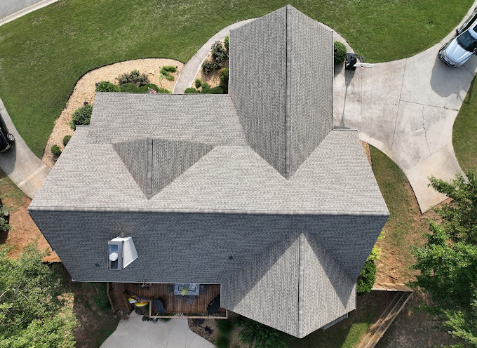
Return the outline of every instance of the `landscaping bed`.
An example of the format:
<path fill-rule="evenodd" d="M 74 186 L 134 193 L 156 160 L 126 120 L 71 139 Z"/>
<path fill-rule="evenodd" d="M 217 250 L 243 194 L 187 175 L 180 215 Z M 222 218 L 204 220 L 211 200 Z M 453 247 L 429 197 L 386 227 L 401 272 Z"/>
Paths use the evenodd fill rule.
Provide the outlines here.
<path fill-rule="evenodd" d="M 122 74 L 127 73 L 134 70 L 138 70 L 140 74 L 146 74 L 150 83 L 154 84 L 161 88 L 172 90 L 183 67 L 183 63 L 169 59 L 150 59 L 141 59 L 121 62 L 105 66 L 91 71 L 86 74 L 77 82 L 65 108 L 61 113 L 60 117 L 56 119 L 54 128 L 48 139 L 42 158 L 43 163 L 51 168 L 57 160 L 57 156 L 53 155 L 50 150 L 53 145 L 57 145 L 61 151 L 64 149 L 63 141 L 64 135 L 72 135 L 73 131 L 70 126 L 71 116 L 75 110 L 86 104 L 94 105 L 94 100 L 96 84 L 101 81 L 108 81 L 115 84 L 118 83 L 117 77 Z M 177 67 L 177 71 L 173 75 L 175 80 L 171 81 L 161 77 L 160 68 L 164 66 L 172 66 Z"/>

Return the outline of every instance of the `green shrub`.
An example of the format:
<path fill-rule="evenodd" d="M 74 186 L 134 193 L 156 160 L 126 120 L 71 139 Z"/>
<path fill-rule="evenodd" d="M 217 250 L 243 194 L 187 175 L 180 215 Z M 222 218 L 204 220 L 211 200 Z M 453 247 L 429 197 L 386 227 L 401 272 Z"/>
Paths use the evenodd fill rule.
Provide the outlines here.
<path fill-rule="evenodd" d="M 220 73 L 220 79 L 223 84 L 227 85 L 229 80 L 229 68 L 224 68 Z"/>
<path fill-rule="evenodd" d="M 158 319 L 162 322 L 168 322 L 173 318 L 160 318 Z"/>
<path fill-rule="evenodd" d="M 150 84 L 146 84 L 145 86 L 146 88 L 150 88 L 156 91 L 157 92 L 159 91 L 159 87 L 157 85 L 149 83 Z"/>
<path fill-rule="evenodd" d="M 248 343 L 250 347 L 259 348 L 286 348 L 287 344 L 284 340 L 283 335 L 277 330 L 260 323 L 244 317 L 241 321 L 242 330 L 239 332 L 238 337 L 240 339 L 245 343 Z"/>
<path fill-rule="evenodd" d="M 89 283 L 91 284 L 92 292 L 91 290 L 92 295 L 91 295 L 93 300 L 97 307 L 101 309 L 101 310 L 110 309 L 111 307 L 107 294 L 107 283 Z"/>
<path fill-rule="evenodd" d="M 0 231 L 5 232 L 7 232 L 10 228 L 11 230 L 11 225 L 5 220 L 4 215 L 5 217 L 5 212 L 7 212 L 7 210 L 4 206 L 0 206 Z"/>
<path fill-rule="evenodd" d="M 224 40 L 224 45 L 226 50 L 229 51 L 229 36 L 226 36 Z"/>
<path fill-rule="evenodd" d="M 203 62 L 202 67 L 202 71 L 203 69 L 204 74 L 208 74 L 212 72 L 215 68 L 215 64 L 208 60 L 207 60 Z"/>
<path fill-rule="evenodd" d="M 222 319 L 216 321 L 217 327 L 219 331 L 220 335 L 228 337 L 231 333 L 234 327 L 234 325 L 232 321 L 228 319 Z"/>
<path fill-rule="evenodd" d="M 128 83 L 133 84 L 139 87 L 143 86 L 149 83 L 149 80 L 146 74 L 140 74 L 138 70 L 133 70 L 132 72 L 121 75 L 117 78 L 119 85 L 121 86 Z"/>
<path fill-rule="evenodd" d="M 203 93 L 208 93 L 208 92 L 210 88 L 209 84 L 205 82 L 203 82 L 201 86 L 202 92 Z"/>
<path fill-rule="evenodd" d="M 169 90 L 164 88 L 159 88 L 157 92 L 160 93 L 168 94 L 173 93 Z"/>
<path fill-rule="evenodd" d="M 188 88 L 186 88 L 184 92 L 186 94 L 200 93 L 197 89 L 190 87 Z"/>
<path fill-rule="evenodd" d="M 66 146 L 70 140 L 71 139 L 71 135 L 66 135 L 63 139 L 63 145 Z"/>
<path fill-rule="evenodd" d="M 347 52 L 346 46 L 343 43 L 335 41 L 334 44 L 334 64 L 337 65 L 341 63 L 345 60 Z"/>
<path fill-rule="evenodd" d="M 226 54 L 224 48 L 220 42 L 218 41 L 217 41 L 212 45 L 211 49 L 212 55 L 212 61 L 217 64 L 217 63 L 221 64 L 226 57 Z"/>
<path fill-rule="evenodd" d="M 217 347 L 218 348 L 229 348 L 230 342 L 230 341 L 229 337 L 221 336 L 220 336 L 216 339 L 215 344 Z"/>
<path fill-rule="evenodd" d="M 203 82 L 199 79 L 196 79 L 195 82 L 195 86 L 196 88 L 200 88 L 202 83 Z"/>
<path fill-rule="evenodd" d="M 376 279 L 376 266 L 374 260 L 368 259 L 365 264 L 358 277 L 356 286 L 356 290 L 358 294 L 363 294 L 371 291 Z"/>
<path fill-rule="evenodd" d="M 108 81 L 102 81 L 98 83 L 97 82 L 96 89 L 94 89 L 98 92 L 118 92 L 120 91 L 119 86 L 116 85 Z"/>
<path fill-rule="evenodd" d="M 178 70 L 177 69 L 175 66 L 163 66 L 161 69 L 161 73 L 170 72 L 174 73 Z"/>
<path fill-rule="evenodd" d="M 92 113 L 93 107 L 92 105 L 83 105 L 85 106 L 81 107 L 75 111 L 72 115 L 72 119 L 70 123 L 70 127 L 74 130 L 75 130 L 77 125 L 89 125 Z"/>
<path fill-rule="evenodd" d="M 126 83 L 120 86 L 120 90 L 121 92 L 134 93 L 138 93 L 138 87 L 134 84 L 130 83 Z"/>
<path fill-rule="evenodd" d="M 217 87 L 210 88 L 204 91 L 203 89 L 203 93 L 212 94 L 227 94 L 227 92 L 225 86 L 215 86 Z"/>
<path fill-rule="evenodd" d="M 58 157 L 59 156 L 60 156 L 62 152 L 60 148 L 56 144 L 52 146 L 51 149 L 52 154 Z"/>

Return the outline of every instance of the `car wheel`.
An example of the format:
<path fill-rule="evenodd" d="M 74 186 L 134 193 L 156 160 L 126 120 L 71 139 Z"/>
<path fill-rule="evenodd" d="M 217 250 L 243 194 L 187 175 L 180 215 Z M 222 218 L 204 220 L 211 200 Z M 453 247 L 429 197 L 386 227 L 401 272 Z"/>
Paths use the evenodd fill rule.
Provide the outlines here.
<path fill-rule="evenodd" d="M 7 136 L 7 138 L 10 143 L 14 143 L 15 141 L 15 140 L 14 136 L 10 133 L 8 133 Z"/>

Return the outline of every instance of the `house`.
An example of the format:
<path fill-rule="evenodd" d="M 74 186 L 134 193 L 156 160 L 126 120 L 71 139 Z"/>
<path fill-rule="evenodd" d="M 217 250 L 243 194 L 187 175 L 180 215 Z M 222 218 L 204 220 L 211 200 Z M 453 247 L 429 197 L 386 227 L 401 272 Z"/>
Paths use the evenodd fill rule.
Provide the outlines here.
<path fill-rule="evenodd" d="M 97 93 L 90 125 L 79 127 L 30 206 L 29 212 L 74 279 L 81 282 L 152 283 L 181 283 L 220 284 L 220 306 L 300 338 L 341 318 L 356 308 L 356 280 L 389 214 L 355 130 L 333 129 L 333 32 L 289 5 L 232 31 L 230 35 L 230 78 L 228 95 L 188 95 Z M 127 267 L 111 270 L 107 243 L 118 237 L 132 239 L 137 255 Z"/>

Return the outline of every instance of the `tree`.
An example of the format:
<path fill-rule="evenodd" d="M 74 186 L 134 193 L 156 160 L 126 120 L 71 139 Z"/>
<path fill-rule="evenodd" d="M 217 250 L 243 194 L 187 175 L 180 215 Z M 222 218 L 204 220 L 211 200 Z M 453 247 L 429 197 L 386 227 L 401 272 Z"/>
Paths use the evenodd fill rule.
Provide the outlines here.
<path fill-rule="evenodd" d="M 9 259 L 7 255 L 8 249 L 4 247 L 0 248 L 0 347 L 11 348 L 74 348 L 74 339 L 73 330 L 75 326 L 75 318 L 70 307 L 65 306 L 60 296 L 62 292 L 61 278 L 56 271 L 41 263 L 44 254 L 37 250 L 34 245 L 26 247 L 19 259 Z"/>
<path fill-rule="evenodd" d="M 243 342 L 248 343 L 250 348 L 286 348 L 287 346 L 282 334 L 277 330 L 255 321 L 249 319 L 243 318 L 241 324 L 243 328 L 237 337 L 243 341 Z"/>
<path fill-rule="evenodd" d="M 417 261 L 413 268 L 420 271 L 414 284 L 432 296 L 432 304 L 427 306 L 427 310 L 442 322 L 443 326 L 452 336 L 461 338 L 463 342 L 459 347 L 477 347 L 477 183 L 474 171 L 466 172 L 467 180 L 461 175 L 457 175 L 455 180 L 448 182 L 432 177 L 430 181 L 433 188 L 451 198 L 452 201 L 435 210 L 442 217 L 442 222 L 430 221 L 430 228 L 431 234 L 426 235 L 427 243 L 422 247 L 413 249 Z"/>

